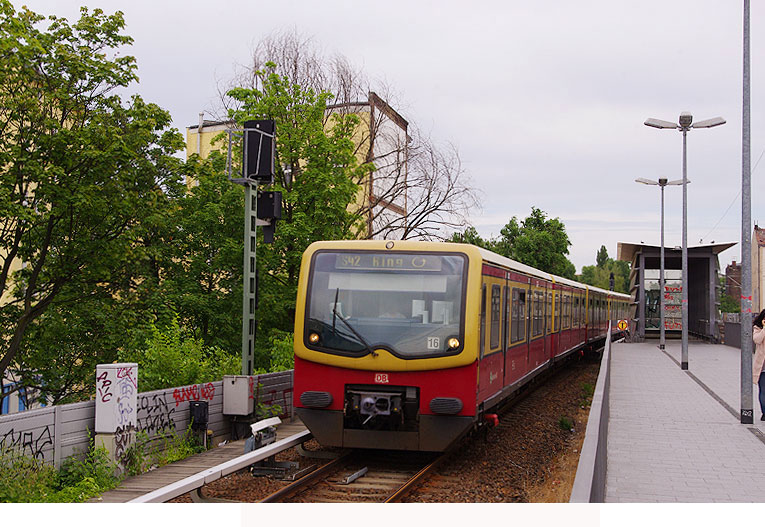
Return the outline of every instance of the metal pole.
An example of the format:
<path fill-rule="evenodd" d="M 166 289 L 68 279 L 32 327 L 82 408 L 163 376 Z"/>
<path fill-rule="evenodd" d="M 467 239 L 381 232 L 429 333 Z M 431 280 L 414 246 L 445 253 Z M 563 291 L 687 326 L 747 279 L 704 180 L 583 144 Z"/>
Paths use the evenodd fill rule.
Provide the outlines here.
<path fill-rule="evenodd" d="M 742 227 L 741 260 L 742 266 L 741 297 L 741 424 L 753 424 L 752 373 L 752 280 L 751 257 L 751 177 L 750 125 L 750 0 L 744 0 L 743 41 L 743 101 L 742 124 Z"/>
<path fill-rule="evenodd" d="M 255 223 L 257 200 L 257 186 L 255 182 L 243 184 L 245 188 L 244 239 L 243 297 L 242 316 L 242 375 L 251 375 L 253 370 L 253 359 L 255 332 L 255 309 L 256 273 L 256 227 Z"/>
<path fill-rule="evenodd" d="M 687 127 L 682 127 L 683 140 L 682 155 L 682 177 L 683 181 L 682 185 L 683 189 L 682 220 L 682 329 L 681 370 L 688 370 L 688 264 L 687 241 L 687 164 L 686 145 Z"/>
<path fill-rule="evenodd" d="M 664 193 L 665 185 L 660 185 L 661 193 L 661 236 L 660 259 L 660 347 L 661 351 L 665 349 L 665 277 L 665 265 L 664 242 Z"/>

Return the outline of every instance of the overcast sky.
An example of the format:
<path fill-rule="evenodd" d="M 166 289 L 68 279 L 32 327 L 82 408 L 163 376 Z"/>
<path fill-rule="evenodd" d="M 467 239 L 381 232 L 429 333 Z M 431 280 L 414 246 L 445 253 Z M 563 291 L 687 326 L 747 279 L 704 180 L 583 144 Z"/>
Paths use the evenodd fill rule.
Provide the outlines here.
<path fill-rule="evenodd" d="M 141 95 L 170 111 L 179 130 L 197 123 L 199 111 L 215 108 L 219 83 L 232 78 L 237 64 L 246 64 L 257 41 L 276 31 L 293 30 L 311 37 L 327 55 L 342 54 L 374 80 L 386 82 L 400 95 L 396 110 L 441 143 L 455 143 L 474 185 L 482 194 L 482 210 L 476 210 L 471 222 L 484 237 L 496 236 L 513 215 L 523 220 L 534 206 L 563 221 L 572 242 L 570 257 L 577 268 L 594 264 L 597 250 L 604 244 L 613 258 L 619 241 L 659 244 L 659 188 L 634 183 L 635 177 L 681 179 L 681 133 L 643 126 L 648 116 L 676 122 L 680 113 L 689 110 L 697 121 L 721 115 L 728 123 L 718 128 L 693 130 L 688 135 L 689 244 L 741 241 L 742 4 L 731 0 L 594 0 L 533 2 L 516 0 L 497 2 L 416 1 L 356 2 L 335 0 L 289 1 L 92 0 L 84 5 L 125 13 L 128 34 L 136 40 L 129 52 L 138 58 Z M 752 1 L 752 220 L 765 226 L 765 161 L 755 165 L 765 151 L 765 62 L 765 4 Z M 682 187 L 666 188 L 666 245 L 681 245 Z M 80 1 L 12 0 L 15 6 L 77 19 Z M 740 257 L 740 244 L 720 255 L 721 268 Z"/>

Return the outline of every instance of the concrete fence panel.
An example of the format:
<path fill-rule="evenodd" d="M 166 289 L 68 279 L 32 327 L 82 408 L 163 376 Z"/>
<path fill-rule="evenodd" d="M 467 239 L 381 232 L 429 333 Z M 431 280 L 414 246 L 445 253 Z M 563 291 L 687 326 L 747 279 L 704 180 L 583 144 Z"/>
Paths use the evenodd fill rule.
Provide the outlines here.
<path fill-rule="evenodd" d="M 89 401 L 30 410 L 8 415 L 0 416 L 0 447 L 13 448 L 27 455 L 58 467 L 64 459 L 76 454 L 86 452 L 89 447 L 89 439 L 95 429 L 95 401 Z M 223 381 L 213 382 L 139 393 L 137 397 L 136 427 L 139 432 L 145 432 L 149 438 L 159 440 L 175 433 L 181 433 L 187 429 L 190 423 L 189 401 L 208 401 L 208 429 L 213 431 L 213 438 L 220 439 L 228 437 L 231 432 L 231 419 L 223 413 Z M 292 416 L 293 371 L 288 371 L 251 376 L 250 397 L 255 398 L 267 407 L 279 405 L 281 417 Z"/>

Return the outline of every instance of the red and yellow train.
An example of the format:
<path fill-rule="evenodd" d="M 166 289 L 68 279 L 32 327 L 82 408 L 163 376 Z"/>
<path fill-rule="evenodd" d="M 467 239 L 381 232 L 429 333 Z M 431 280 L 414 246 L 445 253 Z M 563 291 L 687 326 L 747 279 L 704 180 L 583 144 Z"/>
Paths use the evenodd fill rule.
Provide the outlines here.
<path fill-rule="evenodd" d="M 611 320 L 626 319 L 630 297 L 545 273 L 475 246 L 461 244 L 401 241 L 338 241 L 313 243 L 303 254 L 296 308 L 294 390 L 296 412 L 321 444 L 341 447 L 441 451 L 492 415 L 493 409 L 541 373 L 573 353 L 604 340 Z"/>

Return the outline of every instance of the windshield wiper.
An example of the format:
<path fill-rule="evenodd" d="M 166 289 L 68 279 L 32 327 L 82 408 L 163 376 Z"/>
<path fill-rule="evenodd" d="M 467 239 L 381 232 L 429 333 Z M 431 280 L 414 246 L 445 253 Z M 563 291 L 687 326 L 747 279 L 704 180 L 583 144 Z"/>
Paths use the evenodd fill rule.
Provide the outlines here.
<path fill-rule="evenodd" d="M 346 325 L 346 326 L 366 349 L 370 352 L 373 357 L 377 357 L 379 355 L 372 348 L 364 338 L 354 329 L 352 325 L 339 314 L 336 309 L 337 304 L 336 301 L 333 307 L 333 329 L 334 327 L 335 319 L 338 319 Z"/>
<path fill-rule="evenodd" d="M 337 306 L 339 291 L 339 286 L 336 290 L 335 301 L 334 299 L 333 310 L 333 319 L 332 324 L 333 334 L 336 332 L 336 328 L 335 324 L 336 322 L 337 314 L 336 310 Z"/>

